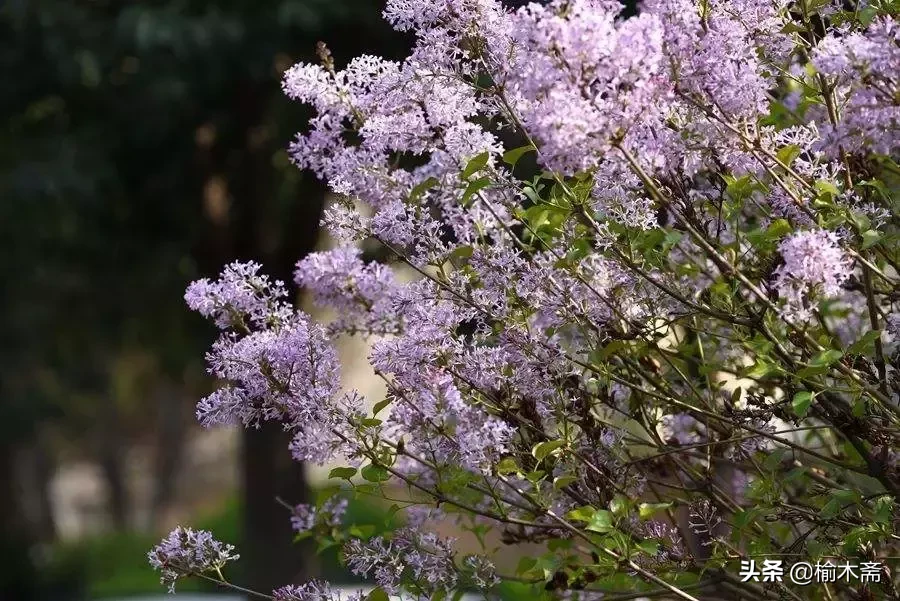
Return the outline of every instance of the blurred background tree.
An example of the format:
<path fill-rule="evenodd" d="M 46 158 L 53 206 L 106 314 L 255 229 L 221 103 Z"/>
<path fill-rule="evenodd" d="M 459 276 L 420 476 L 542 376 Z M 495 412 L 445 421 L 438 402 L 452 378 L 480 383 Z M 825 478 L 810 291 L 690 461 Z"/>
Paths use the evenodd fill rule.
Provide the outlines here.
<path fill-rule="evenodd" d="M 61 453 L 90 459 L 103 470 L 110 523 L 117 529 L 154 528 L 170 507 L 196 400 L 209 385 L 199 359 L 214 334 L 182 305 L 183 286 L 193 278 L 217 273 L 224 263 L 237 259 L 259 259 L 274 276 L 290 282 L 294 261 L 313 248 L 325 189 L 290 164 L 284 148 L 309 114 L 280 94 L 280 72 L 298 60 L 315 61 L 315 42 L 325 40 L 339 64 L 363 52 L 401 57 L 408 43 L 380 20 L 381 2 L 361 0 L 166 1 L 123 3 L 106 0 L 8 0 L 0 6 L 0 65 L 6 82 L 0 95 L 0 202 L 2 343 L 0 354 L 0 589 L 23 601 L 40 595 L 27 550 L 57 537 L 49 485 Z M 261 591 L 296 579 L 304 567 L 274 496 L 300 502 L 306 494 L 302 466 L 291 462 L 280 430 L 265 428 L 242 435 L 243 583 Z M 126 477 L 127 448 L 139 442 L 152 448 L 153 487 L 150 514 L 144 520 L 135 515 Z M 35 492 L 35 502 L 23 503 L 23 472 Z"/>

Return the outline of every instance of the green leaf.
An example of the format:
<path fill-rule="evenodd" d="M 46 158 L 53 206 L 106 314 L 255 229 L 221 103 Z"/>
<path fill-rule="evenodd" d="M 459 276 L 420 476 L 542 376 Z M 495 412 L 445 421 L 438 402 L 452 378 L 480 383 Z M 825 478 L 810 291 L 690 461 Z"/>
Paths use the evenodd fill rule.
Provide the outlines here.
<path fill-rule="evenodd" d="M 788 450 L 784 448 L 776 448 L 766 456 L 762 464 L 767 471 L 775 471 L 780 466 L 783 461 L 784 457 L 788 452 Z"/>
<path fill-rule="evenodd" d="M 470 159 L 463 171 L 461 175 L 462 179 L 467 179 L 475 173 L 484 168 L 488 161 L 489 157 L 489 152 L 483 152 Z"/>
<path fill-rule="evenodd" d="M 541 200 L 539 193 L 539 191 L 532 187 L 527 186 L 523 188 L 523 192 L 529 200 L 536 204 L 540 204 Z"/>
<path fill-rule="evenodd" d="M 858 491 L 850 489 L 844 489 L 840 490 L 835 490 L 830 494 L 843 505 L 861 502 L 861 497 Z"/>
<path fill-rule="evenodd" d="M 627 347 L 626 341 L 621 340 L 614 340 L 602 348 L 598 354 L 599 359 L 605 362 L 610 356 L 618 351 Z"/>
<path fill-rule="evenodd" d="M 597 510 L 591 518 L 586 528 L 587 530 L 600 533 L 605 533 L 611 531 L 613 528 L 612 514 L 606 510 Z"/>
<path fill-rule="evenodd" d="M 542 479 L 546 476 L 546 471 L 542 470 L 535 470 L 525 474 L 525 478 L 531 482 L 537 482 Z"/>
<path fill-rule="evenodd" d="M 788 166 L 798 157 L 801 152 L 801 148 L 799 146 L 791 144 L 780 149 L 777 153 L 777 157 L 783 164 Z"/>
<path fill-rule="evenodd" d="M 834 349 L 827 349 L 815 355 L 810 361 L 809 364 L 814 367 L 829 366 L 839 360 L 843 355 L 842 351 Z"/>
<path fill-rule="evenodd" d="M 503 155 L 502 160 L 513 168 L 524 154 L 536 150 L 531 144 L 513 149 L 508 151 Z"/>
<path fill-rule="evenodd" d="M 583 506 L 565 513 L 565 517 L 570 520 L 589 522 L 596 509 L 590 506 Z"/>
<path fill-rule="evenodd" d="M 868 355 L 874 352 L 874 342 L 881 336 L 881 330 L 870 330 L 863 335 L 860 339 L 856 341 L 847 348 L 847 353 L 849 354 Z"/>
<path fill-rule="evenodd" d="M 808 378 L 808 377 L 822 374 L 828 371 L 828 366 L 810 366 L 800 369 L 795 375 L 799 378 Z"/>
<path fill-rule="evenodd" d="M 829 519 L 833 518 L 839 514 L 841 508 L 841 504 L 839 500 L 835 498 L 832 498 L 825 504 L 820 512 L 819 516 L 823 519 Z"/>
<path fill-rule="evenodd" d="M 571 549 L 573 545 L 573 541 L 570 539 L 550 539 L 547 543 L 547 547 L 549 551 L 556 553 L 560 551 L 567 550 Z"/>
<path fill-rule="evenodd" d="M 651 540 L 647 539 L 649 540 L 644 540 L 638 543 L 638 548 L 643 552 L 651 556 L 656 556 L 658 552 L 659 548 L 659 542 Z"/>
<path fill-rule="evenodd" d="M 884 199 L 890 201 L 891 199 L 891 192 L 885 184 L 879 180 L 875 179 L 871 179 L 860 182 L 858 185 L 872 188 L 878 192 L 882 197 Z"/>
<path fill-rule="evenodd" d="M 792 230 L 790 223 L 785 219 L 777 219 L 770 224 L 766 231 L 766 236 L 771 240 L 776 240 L 781 238 Z"/>
<path fill-rule="evenodd" d="M 861 249 L 867 249 L 873 246 L 879 242 L 883 234 L 875 230 L 870 229 L 862 232 L 862 242 Z"/>
<path fill-rule="evenodd" d="M 753 523 L 760 511 L 759 507 L 753 507 L 755 508 L 743 509 L 736 512 L 733 517 L 733 523 L 736 528 L 743 529 Z"/>
<path fill-rule="evenodd" d="M 798 480 L 807 474 L 808 468 L 805 466 L 801 466 L 791 469 L 783 478 L 784 482 L 794 482 Z"/>
<path fill-rule="evenodd" d="M 347 529 L 347 533 L 351 536 L 355 538 L 367 539 L 374 535 L 376 528 L 373 524 L 353 524 Z"/>
<path fill-rule="evenodd" d="M 390 599 L 386 592 L 380 587 L 373 590 L 367 595 L 366 600 L 369 601 L 390 601 Z"/>
<path fill-rule="evenodd" d="M 468 245 L 464 245 L 456 247 L 450 254 L 449 258 L 456 261 L 461 262 L 468 259 L 472 256 L 474 250 L 472 246 Z"/>
<path fill-rule="evenodd" d="M 869 230 L 871 225 L 871 221 L 869 217 L 865 214 L 861 212 L 851 211 L 850 214 L 850 220 L 854 225 L 858 231 L 863 232 Z"/>
<path fill-rule="evenodd" d="M 756 186 L 752 179 L 748 174 L 739 178 L 726 177 L 726 181 L 727 183 L 726 192 L 729 196 L 736 201 L 740 201 L 750 196 Z"/>
<path fill-rule="evenodd" d="M 369 464 L 362 468 L 361 474 L 364 479 L 370 482 L 382 482 L 388 480 L 390 477 L 390 473 L 383 467 L 373 464 Z"/>
<path fill-rule="evenodd" d="M 536 558 L 528 556 L 524 556 L 520 558 L 520 559 L 514 572 L 518 575 L 523 575 L 527 573 L 536 566 L 537 562 Z"/>
<path fill-rule="evenodd" d="M 514 458 L 510 457 L 506 457 L 501 460 L 497 466 L 497 473 L 503 475 L 511 473 L 517 473 L 520 469 L 516 462 Z"/>
<path fill-rule="evenodd" d="M 820 192 L 824 194 L 829 194 L 833 196 L 837 196 L 840 195 L 840 191 L 832 182 L 825 180 L 817 180 L 815 183 L 815 188 Z"/>
<path fill-rule="evenodd" d="M 647 520 L 655 514 L 672 506 L 672 502 L 667 502 L 665 503 L 641 503 L 639 506 L 639 516 L 641 520 Z"/>
<path fill-rule="evenodd" d="M 778 372 L 778 366 L 769 362 L 764 357 L 758 357 L 755 363 L 746 373 L 747 377 L 759 380 L 763 379 L 770 374 Z"/>
<path fill-rule="evenodd" d="M 461 199 L 461 203 L 465 206 L 473 195 L 482 189 L 488 186 L 492 183 L 490 178 L 487 176 L 483 176 L 470 182 L 466 188 Z"/>
<path fill-rule="evenodd" d="M 610 503 L 609 506 L 610 511 L 615 515 L 618 516 L 624 515 L 628 511 L 629 500 L 621 494 L 617 494 Z"/>
<path fill-rule="evenodd" d="M 555 489 L 560 490 L 571 484 L 577 480 L 576 476 L 565 474 L 554 478 L 553 485 Z"/>
<path fill-rule="evenodd" d="M 829 367 L 843 356 L 843 352 L 835 349 L 827 349 L 815 355 L 809 362 L 809 365 L 799 371 L 796 375 L 801 378 L 821 374 L 827 372 Z"/>
<path fill-rule="evenodd" d="M 326 550 L 333 547 L 337 546 L 338 542 L 330 538 L 326 538 L 320 539 L 317 542 L 316 554 L 320 554 Z"/>
<path fill-rule="evenodd" d="M 542 461 L 546 457 L 552 452 L 560 447 L 564 446 L 565 442 L 564 440 L 553 440 L 539 443 L 534 446 L 532 450 L 532 454 L 538 461 Z"/>
<path fill-rule="evenodd" d="M 792 401 L 792 408 L 795 414 L 800 418 L 804 418 L 807 414 L 812 401 L 814 397 L 813 393 L 809 391 L 800 391 L 795 394 Z"/>
<path fill-rule="evenodd" d="M 380 401 L 374 405 L 373 410 L 373 415 L 376 415 L 382 410 L 386 407 L 392 403 L 392 399 L 385 399 Z"/>
<path fill-rule="evenodd" d="M 874 520 L 879 523 L 886 524 L 891 524 L 893 517 L 893 505 L 894 505 L 892 497 L 886 495 L 876 499 L 874 506 Z"/>
<path fill-rule="evenodd" d="M 339 478 L 348 480 L 357 474 L 357 469 L 353 467 L 337 467 L 332 469 L 329 473 L 329 478 Z"/>
<path fill-rule="evenodd" d="M 429 177 L 422 182 L 413 187 L 409 195 L 409 200 L 413 201 L 417 199 L 426 191 L 440 183 L 439 180 L 433 177 Z"/>

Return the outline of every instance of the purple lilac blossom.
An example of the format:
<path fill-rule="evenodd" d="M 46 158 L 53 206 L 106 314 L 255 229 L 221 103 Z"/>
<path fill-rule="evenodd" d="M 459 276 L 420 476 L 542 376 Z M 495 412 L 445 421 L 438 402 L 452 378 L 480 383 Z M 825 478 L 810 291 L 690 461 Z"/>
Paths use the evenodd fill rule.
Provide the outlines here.
<path fill-rule="evenodd" d="M 185 299 L 189 307 L 205 317 L 212 318 L 216 325 L 223 329 L 239 326 L 247 326 L 246 320 L 257 326 L 263 326 L 268 322 L 284 317 L 287 309 L 282 300 L 287 294 L 283 283 L 277 280 L 273 282 L 267 276 L 257 273 L 261 268 L 260 264 L 252 262 L 247 263 L 233 262 L 226 267 L 218 280 L 212 282 L 207 279 L 197 280 L 189 285 L 185 294 Z"/>
<path fill-rule="evenodd" d="M 468 516 L 476 524 L 489 524 L 495 511 L 530 525 L 503 531 L 504 540 L 539 542 L 564 535 L 546 513 L 506 498 L 532 494 L 558 516 L 585 504 L 606 508 L 615 494 L 641 495 L 654 469 L 629 457 L 626 421 L 668 413 L 670 405 L 646 400 L 658 395 L 690 398 L 683 373 L 646 356 L 629 366 L 631 348 L 680 355 L 680 323 L 689 318 L 704 358 L 728 373 L 746 373 L 749 349 L 742 321 L 719 320 L 722 277 L 739 268 L 763 288 L 766 279 L 783 321 L 772 328 L 811 327 L 818 300 L 829 299 L 827 320 L 848 316 L 830 331 L 847 346 L 872 326 L 866 299 L 852 284 L 854 234 L 817 229 L 831 220 L 817 205 L 816 191 L 829 190 L 838 210 L 865 216 L 877 234 L 891 226 L 889 212 L 855 178 L 898 150 L 898 26 L 892 17 L 840 28 L 826 22 L 838 5 L 817 8 L 827 33 L 820 39 L 797 36 L 794 5 L 786 0 L 645 0 L 636 16 L 625 16 L 613 0 L 555 0 L 511 10 L 495 0 L 388 0 L 383 16 L 398 30 L 410 32 L 415 47 L 401 62 L 361 55 L 343 69 L 299 63 L 284 74 L 284 92 L 318 113 L 289 149 L 294 163 L 320 176 L 341 199 L 322 219 L 343 245 L 299 261 L 295 281 L 339 316 L 327 331 L 284 303 L 285 287 L 260 275 L 258 264 L 231 264 L 217 282 L 196 281 L 185 296 L 190 306 L 226 330 L 208 355 L 210 370 L 226 384 L 197 407 L 203 424 L 281 422 L 294 434 L 290 450 L 295 459 L 323 463 L 341 454 L 358 466 L 383 442 L 394 471 L 419 487 L 448 495 L 445 476 L 487 486 L 497 497 L 466 488 L 465 503 L 486 515 Z M 405 582 L 417 591 L 448 591 L 463 582 L 488 589 L 497 579 L 489 559 L 474 555 L 454 564 L 453 545 L 422 528 L 437 517 L 464 520 L 444 504 L 410 512 L 409 527 L 389 536 L 345 543 L 347 566 L 395 594 Z M 329 332 L 374 335 L 368 363 L 386 383 L 390 412 L 370 420 L 358 392 L 340 393 L 337 358 Z M 661 522 L 635 522 L 637 533 L 661 541 L 658 553 L 637 560 L 648 568 L 692 560 L 673 527 Z M 723 439 L 687 412 L 662 416 L 661 431 L 666 443 L 681 446 Z M 499 474 L 498 462 L 511 456 L 531 470 L 535 441 L 562 439 L 567 443 L 546 462 L 547 477 L 532 482 L 521 473 Z M 366 262 L 352 245 L 370 237 L 419 272 L 421 279 L 401 285 L 384 261 Z M 297 506 L 291 524 L 301 532 L 339 525 L 343 506 Z M 690 527 L 709 546 L 728 517 L 708 502 L 691 502 Z M 522 136 L 541 176 L 524 183 L 505 160 L 503 141 Z M 333 591 L 321 582 L 276 591 L 277 601 L 334 601 Z M 777 246 L 757 244 L 744 230 L 770 227 L 773 219 L 786 219 L 794 231 Z M 724 417 L 733 425 L 772 433 L 771 412 L 750 410 Z M 885 353 L 893 357 L 898 337 L 895 302 L 883 300 Z M 747 436 L 727 453 L 741 461 L 770 446 L 766 436 Z M 747 316 L 767 307 L 770 299 L 745 295 Z M 868 357 L 852 367 L 865 378 Z M 750 480 L 744 472 L 735 472 L 734 487 Z"/>
<path fill-rule="evenodd" d="M 338 330 L 356 329 L 373 333 L 383 333 L 396 330 L 398 326 L 391 308 L 391 295 L 396 285 L 393 273 L 388 267 L 376 262 L 365 264 L 361 258 L 361 251 L 351 246 L 327 251 L 311 253 L 296 264 L 295 282 L 312 293 L 313 300 L 318 306 L 336 311 L 339 317 L 332 327 Z"/>
<path fill-rule="evenodd" d="M 210 572 L 218 572 L 229 562 L 239 559 L 239 555 L 233 553 L 234 547 L 216 540 L 209 531 L 195 530 L 178 526 L 148 553 L 149 564 L 161 573 L 161 584 L 166 585 L 170 593 L 174 593 L 176 581 L 180 578 Z"/>
<path fill-rule="evenodd" d="M 345 596 L 339 592 L 334 590 L 331 585 L 326 582 L 317 580 L 314 580 L 302 585 L 290 585 L 282 587 L 273 591 L 273 601 L 363 601 L 365 594 L 361 591 Z"/>
<path fill-rule="evenodd" d="M 833 232 L 822 230 L 801 231 L 790 236 L 779 245 L 779 251 L 785 263 L 775 270 L 774 286 L 784 303 L 783 312 L 787 317 L 805 322 L 811 318 L 815 300 L 820 296 L 828 298 L 839 295 L 842 290 L 841 285 L 850 277 L 852 262 L 840 246 L 838 236 Z"/>

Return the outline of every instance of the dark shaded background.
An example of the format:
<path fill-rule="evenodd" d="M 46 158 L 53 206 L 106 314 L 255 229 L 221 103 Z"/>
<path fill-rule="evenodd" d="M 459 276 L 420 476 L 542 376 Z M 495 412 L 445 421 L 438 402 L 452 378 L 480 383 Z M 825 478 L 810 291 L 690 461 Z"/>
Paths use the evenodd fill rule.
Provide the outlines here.
<path fill-rule="evenodd" d="M 193 404 L 211 384 L 203 373 L 203 352 L 215 335 L 207 323 L 187 311 L 181 298 L 187 281 L 215 273 L 229 260 L 254 259 L 264 263 L 268 272 L 289 282 L 293 263 L 314 246 L 324 190 L 315 179 L 290 165 L 284 148 L 310 114 L 280 94 L 280 72 L 298 60 L 314 61 L 316 41 L 327 41 L 339 64 L 364 51 L 400 58 L 408 43 L 380 20 L 381 2 L 358 0 L 156 1 L 14 0 L 0 3 L 0 112 L 3 116 L 0 144 L 0 333 L 0 600 L 86 595 L 77 565 L 68 571 L 52 570 L 44 549 L 54 549 L 57 533 L 50 505 L 50 480 L 65 456 L 93 462 L 102 470 L 112 531 L 159 530 L 172 503 L 185 440 L 193 430 Z M 263 590 L 300 578 L 305 565 L 274 496 L 300 502 L 306 495 L 301 465 L 291 464 L 284 437 L 278 430 L 263 429 L 243 435 L 242 584 Z M 134 443 L 152 449 L 152 514 L 149 524 L 134 525 L 123 457 Z M 23 477 L 39 492 L 23 495 Z"/>

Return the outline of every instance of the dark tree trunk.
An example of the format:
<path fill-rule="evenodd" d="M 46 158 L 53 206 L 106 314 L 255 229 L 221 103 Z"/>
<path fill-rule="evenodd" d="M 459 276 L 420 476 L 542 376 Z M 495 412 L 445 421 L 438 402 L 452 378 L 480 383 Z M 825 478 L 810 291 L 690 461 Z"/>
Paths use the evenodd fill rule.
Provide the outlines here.
<path fill-rule="evenodd" d="M 184 402 L 184 393 L 174 386 L 164 384 L 158 394 L 158 404 L 159 408 L 158 419 L 154 488 L 151 510 L 151 527 L 155 527 L 172 502 L 179 473 L 178 469 L 184 448 L 187 429 L 185 410 L 189 405 Z"/>
<path fill-rule="evenodd" d="M 308 549 L 294 544 L 288 513 L 276 501 L 276 497 L 291 503 L 307 502 L 309 495 L 303 464 L 293 461 L 288 450 L 289 436 L 278 424 L 268 424 L 259 429 L 246 429 L 243 435 L 243 475 L 244 501 L 243 540 L 241 550 L 246 586 L 251 589 L 267 593 L 277 586 L 306 581 L 312 574 Z"/>
<path fill-rule="evenodd" d="M 108 507 L 114 528 L 118 530 L 126 530 L 129 524 L 129 497 L 125 472 L 126 448 L 122 443 L 118 415 L 113 401 L 109 400 L 105 418 L 102 425 L 102 431 L 98 433 L 99 439 L 99 463 L 105 479 L 108 494 L 107 499 Z"/>
<path fill-rule="evenodd" d="M 36 598 L 35 586 L 37 582 L 34 566 L 31 561 L 30 549 L 33 542 L 21 517 L 19 502 L 19 492 L 16 485 L 15 470 L 16 447 L 0 434 L 0 598 L 27 601 Z"/>
<path fill-rule="evenodd" d="M 45 433 L 39 427 L 33 439 L 18 455 L 17 464 L 21 471 L 17 475 L 23 489 L 23 499 L 25 504 L 21 509 L 29 517 L 31 530 L 36 539 L 44 543 L 52 543 L 56 538 L 56 524 L 52 504 L 50 487 L 55 468 L 55 461 Z"/>

